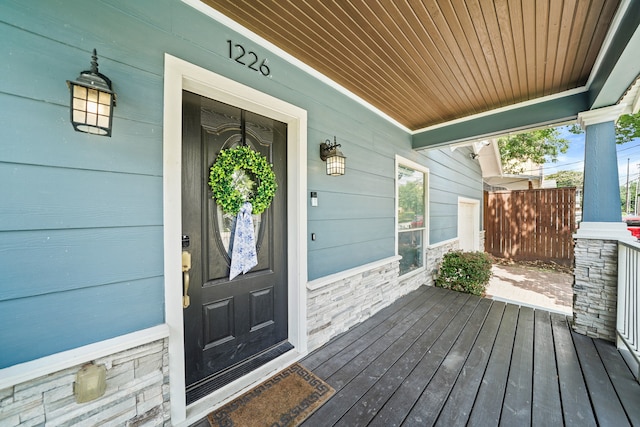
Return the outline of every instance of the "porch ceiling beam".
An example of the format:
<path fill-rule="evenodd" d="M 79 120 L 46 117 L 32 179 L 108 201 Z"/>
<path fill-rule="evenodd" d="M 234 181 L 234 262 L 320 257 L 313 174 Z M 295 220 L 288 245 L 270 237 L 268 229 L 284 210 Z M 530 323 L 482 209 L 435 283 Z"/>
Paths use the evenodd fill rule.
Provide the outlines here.
<path fill-rule="evenodd" d="M 577 92 L 571 92 L 564 96 L 549 99 L 534 103 L 524 103 L 520 106 L 498 111 L 447 125 L 428 128 L 421 132 L 415 133 L 412 137 L 412 149 L 419 149 L 433 148 L 467 140 L 492 137 L 497 135 L 538 126 L 558 124 L 576 119 L 579 113 L 589 109 L 588 96 L 587 91 Z"/>

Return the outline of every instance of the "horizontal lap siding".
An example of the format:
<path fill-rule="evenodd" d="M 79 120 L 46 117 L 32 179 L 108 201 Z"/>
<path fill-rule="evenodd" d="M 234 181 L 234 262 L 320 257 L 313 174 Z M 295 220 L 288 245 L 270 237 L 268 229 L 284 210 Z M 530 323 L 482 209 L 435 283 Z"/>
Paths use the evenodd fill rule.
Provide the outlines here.
<path fill-rule="evenodd" d="M 2 257 L 3 285 L 0 291 L 0 301 L 16 299 L 62 292 L 71 292 L 78 289 L 161 276 L 163 272 L 162 253 L 162 226 L 148 227 L 89 228 L 66 230 L 37 230 L 2 232 Z"/>
<path fill-rule="evenodd" d="M 0 314 L 2 346 L 1 355 L 3 366 L 10 366 L 24 361 L 26 353 L 22 350 L 25 346 L 25 339 L 29 340 L 30 354 L 32 358 L 45 356 L 60 348 L 73 348 L 114 337 L 114 331 L 123 334 L 155 326 L 163 321 L 162 316 L 158 309 L 164 305 L 163 278 L 159 276 L 77 289 L 64 292 L 59 292 L 0 302 Z"/>
<path fill-rule="evenodd" d="M 118 172 L 92 171 L 57 167 L 37 166 L 12 163 L 0 163 L 0 181 L 8 190 L 3 197 L 2 221 L 0 227 L 1 231 L 18 230 L 59 229 L 109 227 L 153 226 L 162 224 L 161 206 L 162 190 L 162 176 L 136 175 Z"/>
<path fill-rule="evenodd" d="M 429 155 L 428 165 L 430 172 L 430 186 L 429 193 L 430 221 L 429 244 L 435 244 L 458 237 L 457 223 L 458 209 L 458 196 L 476 200 L 480 203 L 483 197 L 481 170 L 478 161 L 470 158 L 471 149 L 467 148 L 458 148 L 452 152 L 450 148 L 444 148 L 422 151 Z M 482 216 L 479 223 L 482 224 Z"/>

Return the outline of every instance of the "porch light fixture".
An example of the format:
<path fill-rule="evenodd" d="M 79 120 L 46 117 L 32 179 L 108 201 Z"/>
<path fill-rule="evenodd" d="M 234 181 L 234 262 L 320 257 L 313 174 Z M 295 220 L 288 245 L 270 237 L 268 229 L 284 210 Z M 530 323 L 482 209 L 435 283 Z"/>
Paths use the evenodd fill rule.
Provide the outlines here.
<path fill-rule="evenodd" d="M 333 176 L 345 175 L 345 163 L 346 157 L 338 149 L 341 145 L 336 143 L 336 138 L 334 135 L 334 142 L 332 145 L 329 139 L 320 144 L 320 158 L 324 161 L 326 161 L 326 174 Z"/>
<path fill-rule="evenodd" d="M 112 84 L 109 78 L 98 72 L 97 53 L 94 48 L 90 70 L 82 71 L 75 81 L 67 81 L 70 91 L 70 107 L 71 123 L 76 131 L 106 136 L 111 136 L 112 122 L 116 96 L 112 89 Z"/>

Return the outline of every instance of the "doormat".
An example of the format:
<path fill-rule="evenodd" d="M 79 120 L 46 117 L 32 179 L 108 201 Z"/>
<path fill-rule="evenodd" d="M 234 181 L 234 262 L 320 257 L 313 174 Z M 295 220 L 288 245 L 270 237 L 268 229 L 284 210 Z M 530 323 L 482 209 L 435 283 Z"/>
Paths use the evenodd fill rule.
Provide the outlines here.
<path fill-rule="evenodd" d="M 214 427 L 252 427 L 257 426 L 290 427 L 297 426 L 301 423 L 335 393 L 334 389 L 297 362 L 229 403 L 208 415 L 209 424 Z"/>

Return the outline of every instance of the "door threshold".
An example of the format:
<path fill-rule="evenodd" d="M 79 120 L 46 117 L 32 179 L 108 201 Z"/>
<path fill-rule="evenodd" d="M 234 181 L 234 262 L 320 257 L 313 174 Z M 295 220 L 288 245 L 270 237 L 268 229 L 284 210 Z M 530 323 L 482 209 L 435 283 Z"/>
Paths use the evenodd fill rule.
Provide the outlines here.
<path fill-rule="evenodd" d="M 224 370 L 200 381 L 186 388 L 186 403 L 189 405 L 233 382 L 271 361 L 275 359 L 294 348 L 288 341 L 284 341 L 267 349 L 245 361 Z"/>

